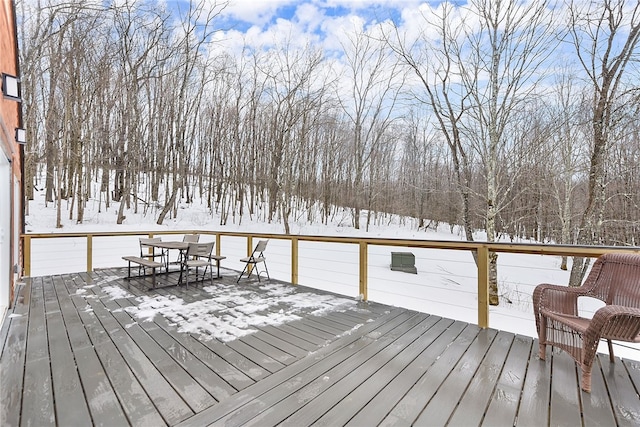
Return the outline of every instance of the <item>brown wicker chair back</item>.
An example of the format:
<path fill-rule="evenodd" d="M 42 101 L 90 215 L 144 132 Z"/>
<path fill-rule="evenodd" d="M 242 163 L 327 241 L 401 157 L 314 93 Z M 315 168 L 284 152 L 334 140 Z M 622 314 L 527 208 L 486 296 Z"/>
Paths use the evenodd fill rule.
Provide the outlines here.
<path fill-rule="evenodd" d="M 582 390 L 591 391 L 591 376 L 592 366 L 600 339 L 606 339 L 609 347 L 610 361 L 615 361 L 611 340 L 640 343 L 640 255 L 612 253 L 600 256 L 596 261 L 582 286 L 573 288 L 559 285 L 541 284 L 536 287 L 533 295 L 534 311 L 540 346 L 540 359 L 545 360 L 547 344 L 558 347 L 569 353 L 582 368 Z M 598 298 L 607 305 L 596 311 L 592 319 L 579 316 L 578 307 L 578 298 L 584 296 Z"/>

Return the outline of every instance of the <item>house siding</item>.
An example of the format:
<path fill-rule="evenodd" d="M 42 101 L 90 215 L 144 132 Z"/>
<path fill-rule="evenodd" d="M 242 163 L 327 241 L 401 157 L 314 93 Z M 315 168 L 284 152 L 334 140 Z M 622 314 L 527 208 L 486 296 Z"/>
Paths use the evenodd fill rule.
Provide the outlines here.
<path fill-rule="evenodd" d="M 10 162 L 10 173 L 4 173 L 0 178 L 4 187 L 3 198 L 0 203 L 5 208 L 0 216 L 0 230 L 4 233 L 0 237 L 0 244 L 4 245 L 5 250 L 0 251 L 3 258 L 0 262 L 0 292 L 4 293 L 0 299 L 0 305 L 7 300 L 9 304 L 13 299 L 13 292 L 17 276 L 22 270 L 21 265 L 20 234 L 23 228 L 23 202 L 22 169 L 23 147 L 15 141 L 15 129 L 22 126 L 21 103 L 3 97 L 0 93 L 0 156 L 5 156 L 2 160 L 6 170 L 6 161 Z M 17 34 L 15 16 L 15 2 L 11 0 L 0 0 L 0 73 L 6 73 L 20 77 L 17 43 Z"/>

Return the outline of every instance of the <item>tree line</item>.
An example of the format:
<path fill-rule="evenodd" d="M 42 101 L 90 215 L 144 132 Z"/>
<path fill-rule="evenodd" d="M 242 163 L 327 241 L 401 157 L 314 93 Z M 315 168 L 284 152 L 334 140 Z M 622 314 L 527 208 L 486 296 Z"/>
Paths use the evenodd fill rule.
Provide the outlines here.
<path fill-rule="evenodd" d="M 222 48 L 222 18 L 226 3 L 188 1 L 170 9 L 153 1 L 80 2 L 18 1 L 22 88 L 28 141 L 24 180 L 28 199 L 33 199 L 33 188 L 44 188 L 47 203 L 58 210 L 57 227 L 64 215 L 83 223 L 85 206 L 90 200 L 105 209 L 118 202 L 117 224 L 124 222 L 128 211 L 153 215 L 158 224 L 179 215 L 178 205 L 202 199 L 223 224 L 249 218 L 281 223 L 288 234 L 291 221 L 330 222 L 342 207 L 350 209 L 352 226 L 365 229 L 393 214 L 417 218 L 422 229 L 442 223 L 461 226 L 470 241 L 474 231 L 485 230 L 489 241 L 503 237 L 569 244 L 638 245 L 640 221 L 639 67 L 640 5 L 626 0 L 503 2 L 472 0 L 462 7 L 448 3 L 420 8 L 413 30 L 390 19 L 374 25 L 354 20 L 339 38 L 340 47 L 330 52 L 311 39 L 304 42 L 294 33 L 236 50 Z M 578 283 L 589 263 L 579 258 L 572 261 L 572 284 Z M 492 303 L 497 304 L 497 254 L 491 256 Z"/>

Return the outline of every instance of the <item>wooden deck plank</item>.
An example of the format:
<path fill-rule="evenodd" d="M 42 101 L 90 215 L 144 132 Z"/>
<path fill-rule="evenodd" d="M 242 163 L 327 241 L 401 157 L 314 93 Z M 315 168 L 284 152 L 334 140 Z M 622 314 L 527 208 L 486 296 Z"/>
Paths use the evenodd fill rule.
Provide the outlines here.
<path fill-rule="evenodd" d="M 323 327 L 327 328 L 331 328 L 336 331 L 336 335 L 341 333 L 347 330 L 351 329 L 359 323 L 356 322 L 352 322 L 337 318 L 327 316 L 319 315 L 321 316 L 316 315 L 308 318 L 310 320 L 322 325 Z"/>
<path fill-rule="evenodd" d="M 258 350 L 241 339 L 226 342 L 227 346 L 233 349 L 251 361 L 267 371 L 271 373 L 276 372 L 285 367 L 285 364 L 280 362 Z"/>
<path fill-rule="evenodd" d="M 583 423 L 585 427 L 591 427 L 607 425 L 616 425 L 615 417 L 611 407 L 610 396 L 605 387 L 605 382 L 598 359 L 596 357 L 592 371 L 592 393 L 587 393 L 581 390 L 579 392 L 582 410 Z M 578 371 L 581 377 L 581 371 L 579 368 Z"/>
<path fill-rule="evenodd" d="M 44 305 L 42 277 L 32 282 L 31 293 L 31 302 L 29 312 L 29 320 L 26 351 L 26 358 L 24 379 L 21 423 L 28 425 L 35 425 L 42 426 L 55 424 L 55 413 L 51 375 Z"/>
<path fill-rule="evenodd" d="M 447 424 L 453 426 L 480 425 L 483 419 L 492 397 L 498 381 L 501 372 L 505 364 L 515 336 L 512 333 L 500 331 L 491 343 L 489 349 L 485 353 L 479 366 L 466 389 L 463 393 L 461 398 L 457 407 L 453 409 L 453 413 Z"/>
<path fill-rule="evenodd" d="M 138 323 L 130 314 L 123 310 L 120 310 L 122 307 L 114 301 L 112 297 L 108 296 L 102 295 L 101 301 L 119 323 L 126 329 L 135 324 L 140 326 L 148 335 L 152 339 L 156 342 L 159 347 L 189 374 L 190 378 L 186 378 L 188 387 L 194 380 L 213 397 L 218 401 L 238 391 L 230 385 L 213 370 L 192 354 L 170 335 L 158 326 L 155 322 L 145 321 Z M 210 399 L 203 395 L 204 401 L 211 405 Z M 169 363 L 166 359 L 163 363 Z"/>
<path fill-rule="evenodd" d="M 328 313 L 328 315 L 324 316 L 326 318 L 337 324 L 343 325 L 342 329 L 346 328 L 350 329 L 357 325 L 365 323 L 362 319 L 358 319 L 339 311 L 336 312 Z"/>
<path fill-rule="evenodd" d="M 440 385 L 446 380 L 449 374 L 454 368 L 481 331 L 481 329 L 474 325 L 467 325 L 464 329 L 440 356 L 427 372 L 422 375 L 414 385 L 403 397 L 383 421 L 380 425 L 392 426 L 397 425 L 412 425 L 428 404 L 439 389 Z"/>
<path fill-rule="evenodd" d="M 550 426 L 570 425 L 578 420 L 582 423 L 580 410 L 578 378 L 579 378 L 574 360 L 566 353 L 554 348 L 551 359 L 552 367 L 552 375 L 550 405 Z"/>
<path fill-rule="evenodd" d="M 383 330 L 390 331 L 385 334 L 386 340 L 373 340 L 365 334 L 348 352 L 343 351 L 335 353 L 296 376 L 294 380 L 279 384 L 266 395 L 255 401 L 243 406 L 241 410 L 223 417 L 218 421 L 228 426 L 253 425 L 275 425 L 290 414 L 302 406 L 306 400 L 317 397 L 323 391 L 341 380 L 359 367 L 358 361 L 366 360 L 367 355 L 373 356 L 388 346 L 393 340 L 392 336 L 400 326 L 407 322 L 421 320 L 423 316 L 411 316 L 403 315 L 397 317 L 387 325 L 382 326 Z M 296 421 L 296 425 L 311 425 L 308 421 Z M 349 356 L 357 354 L 357 359 Z M 262 418 L 266 415 L 266 419 Z"/>
<path fill-rule="evenodd" d="M 53 392 L 56 400 L 62 403 L 62 410 L 56 410 L 57 421 L 58 425 L 70 425 L 74 424 L 87 425 L 92 423 L 91 417 L 78 372 L 76 367 L 76 363 L 67 334 L 60 306 L 53 283 L 44 283 L 45 306 L 47 323 L 47 330 L 51 363 Z"/>
<path fill-rule="evenodd" d="M 628 373 L 627 369 L 628 365 L 622 364 L 619 359 L 614 363 L 610 362 L 608 356 L 600 354 L 596 356 L 602 368 L 603 375 L 611 398 L 613 411 L 614 411 L 617 424 L 621 426 L 640 426 L 640 401 L 639 390 L 635 388 L 631 378 Z"/>
<path fill-rule="evenodd" d="M 362 408 L 346 425 L 355 427 L 365 425 L 379 425 L 415 383 L 421 374 L 430 369 L 433 364 L 447 347 L 462 331 L 467 324 L 460 322 L 455 322 L 450 319 L 440 319 L 428 332 L 425 338 L 432 334 L 433 341 L 425 343 L 425 347 L 420 354 L 399 373 L 396 377 Z"/>
<path fill-rule="evenodd" d="M 306 341 L 312 345 L 316 348 L 319 346 L 324 344 L 327 340 L 319 337 L 304 330 L 293 327 L 289 324 L 281 324 L 278 328 L 292 336 L 294 336 Z"/>
<path fill-rule="evenodd" d="M 234 391 L 242 389 L 256 382 L 246 374 L 243 370 L 252 370 L 256 368 L 245 365 L 242 370 L 235 367 L 191 335 L 178 332 L 165 318 L 159 316 L 154 319 L 153 325 L 160 329 L 174 340 L 175 344 L 170 341 L 164 341 L 163 347 L 174 354 L 174 359 L 180 359 L 179 354 L 181 348 L 187 351 L 191 354 L 200 362 L 206 365 L 213 372 L 232 387 Z M 128 299 L 119 299 L 115 301 L 120 307 L 124 308 L 134 306 Z M 143 322 L 142 325 L 148 333 L 159 334 L 159 332 L 151 329 L 151 322 Z M 190 370 L 191 366 L 191 362 L 185 362 L 185 369 Z M 159 343 L 159 339 L 165 340 L 167 338 L 155 338 Z M 192 373 L 197 379 L 199 376 Z M 226 392 L 231 393 L 232 389 Z"/>
<path fill-rule="evenodd" d="M 111 313 L 100 303 L 95 300 L 90 300 L 89 304 L 100 319 L 110 336 L 120 340 L 124 344 L 123 349 L 132 350 L 133 357 L 143 358 L 145 363 L 152 364 L 148 367 L 164 378 L 179 395 L 182 400 L 195 412 L 205 409 L 217 401 L 186 372 L 184 368 L 168 355 L 158 343 L 136 322 L 123 325 L 119 323 L 115 317 L 120 317 L 123 313 Z"/>
<path fill-rule="evenodd" d="M 254 334 L 250 334 L 242 337 L 239 340 L 252 347 L 266 356 L 284 365 L 288 365 L 296 361 L 298 358 L 267 342 L 260 339 Z"/>
<path fill-rule="evenodd" d="M 81 306 L 77 308 L 68 292 L 67 283 L 77 291 L 74 281 L 61 279 L 53 281 L 63 315 L 69 338 L 76 359 L 76 363 L 84 388 L 90 411 L 95 422 L 107 425 L 122 425 L 127 420 L 133 420 L 137 423 L 162 426 L 166 423 L 146 393 L 133 374 L 129 366 L 100 324 L 94 314 L 87 310 L 84 301 L 79 302 Z"/>
<path fill-rule="evenodd" d="M 514 339 L 498 381 L 482 423 L 489 426 L 494 425 L 516 425 L 517 413 L 521 395 L 523 391 L 525 376 L 529 359 L 532 351 L 533 338 L 517 335 Z"/>
<path fill-rule="evenodd" d="M 213 338 L 207 339 L 199 339 L 190 334 L 190 337 L 197 342 L 212 352 L 206 354 L 210 357 L 212 361 L 224 361 L 223 368 L 221 372 L 222 376 L 230 383 L 239 389 L 244 388 L 261 379 L 271 374 L 271 372 L 251 360 L 245 355 L 237 351 L 231 347 Z M 166 330 L 170 325 L 163 323 L 160 325 Z M 243 377 L 249 377 L 250 382 L 247 382 Z M 171 330 L 175 333 L 175 328 Z"/>
<path fill-rule="evenodd" d="M 307 319 L 302 319 L 289 323 L 288 326 L 294 328 L 298 329 L 307 333 L 318 337 L 326 341 L 335 338 L 336 335 L 335 332 L 328 332 L 322 329 L 317 328 L 316 326 L 305 321 Z"/>
<path fill-rule="evenodd" d="M 263 341 L 268 344 L 286 353 L 296 359 L 306 356 L 310 350 L 305 348 L 309 346 L 304 341 L 298 340 L 294 337 L 292 337 L 284 331 L 280 331 L 276 328 L 272 328 L 270 333 L 262 329 L 251 335 L 251 336 Z M 290 341 L 298 342 L 297 341 L 302 342 L 301 346 L 291 343 Z"/>
<path fill-rule="evenodd" d="M 520 399 L 517 418 L 518 426 L 531 427 L 546 426 L 549 422 L 550 395 L 551 383 L 550 379 L 551 375 L 551 364 L 539 359 L 539 347 L 538 340 L 534 339 L 526 373 L 524 380 L 524 385 Z M 546 352 L 546 356 L 547 360 L 551 361 L 551 351 L 548 345 Z"/>
<path fill-rule="evenodd" d="M 375 322 L 371 322 L 361 328 L 353 334 L 344 336 L 340 338 L 309 356 L 290 366 L 275 373 L 252 386 L 221 402 L 217 405 L 194 416 L 179 425 L 183 427 L 215 423 L 222 418 L 237 413 L 247 405 L 260 405 L 260 397 L 277 387 L 287 383 L 291 384 L 291 380 L 312 367 L 325 371 L 331 368 L 331 355 L 340 359 L 353 348 L 354 343 L 359 342 L 363 336 L 378 329 L 390 327 L 396 318 L 406 319 L 406 313 L 402 310 L 392 310 L 386 315 L 382 316 Z M 373 342 L 371 338 L 365 341 Z M 317 379 L 316 375 L 310 376 Z"/>
<path fill-rule="evenodd" d="M 304 354 L 299 354 L 302 356 L 306 355 L 310 351 L 312 351 L 318 348 L 318 344 L 311 342 L 300 337 L 301 332 L 297 332 L 291 333 L 289 329 L 286 328 L 286 325 L 279 325 L 276 327 L 270 325 L 266 325 L 259 328 L 261 332 L 280 339 L 284 341 L 288 344 L 294 346 L 298 349 L 304 350 Z"/>
<path fill-rule="evenodd" d="M 622 359 L 621 361 L 627 370 L 630 380 L 634 386 L 634 389 L 640 393 L 640 361 L 633 360 L 629 359 Z"/>
<path fill-rule="evenodd" d="M 220 401 L 238 391 L 230 385 L 209 367 L 179 344 L 169 335 L 161 329 L 145 321 L 143 328 L 157 343 L 161 347 L 201 386 L 218 401 Z M 207 398 L 205 406 L 210 405 L 210 400 Z"/>
<path fill-rule="evenodd" d="M 327 321 L 323 319 L 315 316 L 304 318 L 301 322 L 306 325 L 320 330 L 330 334 L 330 337 L 333 338 L 345 331 L 342 325 L 336 325 L 335 323 Z"/>
<path fill-rule="evenodd" d="M 350 359 L 349 363 L 339 365 L 327 372 L 324 376 L 316 378 L 314 383 L 297 392 L 293 399 L 289 399 L 283 408 L 275 407 L 269 410 L 269 414 L 277 416 L 292 414 L 281 425 L 286 426 L 325 424 L 328 420 L 330 424 L 343 425 L 353 414 L 341 423 L 339 419 L 332 420 L 322 419 L 325 414 L 346 398 L 355 388 L 361 384 L 418 338 L 420 334 L 433 325 L 437 319 L 421 314 L 417 314 L 409 318 L 397 318 L 402 321 L 386 332 L 380 331 L 372 336 L 377 338 L 379 333 L 384 333 L 379 338 L 357 354 L 357 357 Z M 295 400 L 301 401 L 300 395 L 306 400 L 305 405 L 301 407 Z M 256 425 L 261 423 L 261 418 L 257 418 L 251 422 Z M 367 334 L 365 338 L 370 338 L 372 334 Z"/>
<path fill-rule="evenodd" d="M 97 339 L 101 336 L 112 341 L 133 373 L 166 421 L 170 424 L 176 423 L 194 414 L 190 408 L 168 382 L 163 375 L 146 356 L 136 343 L 119 325 L 111 316 L 99 316 L 95 313 L 95 309 L 89 311 L 78 308 L 81 317 L 84 323 L 95 330 L 93 337 Z M 83 297 L 73 294 L 72 299 L 75 305 L 86 306 L 87 302 Z"/>
<path fill-rule="evenodd" d="M 203 357 L 203 361 L 217 371 L 225 380 L 238 389 L 243 388 L 271 373 L 237 351 L 213 338 L 197 337 L 191 334 L 186 334 L 178 332 L 171 322 L 161 316 L 157 316 L 153 321 L 187 348 Z M 128 287 L 129 292 L 135 297 L 147 296 L 149 292 L 133 287 Z M 174 287 L 166 290 L 158 289 L 150 294 L 176 295 L 166 291 L 178 288 Z M 112 276 L 119 271 L 107 270 L 97 274 Z M 125 299 L 129 306 L 136 304 L 135 299 Z"/>
<path fill-rule="evenodd" d="M 107 373 L 102 362 L 99 358 L 88 333 L 95 332 L 90 323 L 85 323 L 78 311 L 79 309 L 73 302 L 63 278 L 55 275 L 52 285 L 58 298 L 59 306 L 64 320 L 67 336 L 74 355 L 76 365 L 83 387 L 91 416 L 95 423 L 116 423 L 126 422 L 127 418 L 111 385 L 114 381 Z M 86 307 L 84 302 L 80 307 L 87 316 Z"/>
<path fill-rule="evenodd" d="M 441 385 L 431 401 L 416 420 L 415 423 L 419 425 L 424 425 L 428 423 L 435 425 L 442 425 L 446 424 L 447 420 L 455 410 L 460 398 L 474 380 L 476 371 L 480 368 L 485 355 L 491 347 L 498 332 L 494 330 L 482 329 L 478 334 L 476 338 L 467 349 L 462 357 L 453 370 Z M 487 396 L 482 396 L 482 401 Z"/>
<path fill-rule="evenodd" d="M 2 348 L 0 355 L 0 425 L 11 426 L 18 426 L 20 422 L 25 361 L 29 313 L 29 306 L 31 279 L 26 279 L 24 284 L 17 289 L 14 305 L 3 325 L 3 335 Z"/>
<path fill-rule="evenodd" d="M 413 327 L 410 321 L 402 325 L 406 332 L 396 340 L 373 357 L 362 364 L 312 403 L 302 408 L 299 412 L 306 413 L 312 408 L 314 413 L 318 413 L 325 401 L 328 403 L 325 413 L 312 424 L 320 426 L 344 425 L 358 413 L 364 413 L 360 410 L 393 380 L 401 371 L 421 353 L 425 346 L 431 343 L 440 333 L 431 334 L 429 333 L 440 318 L 436 316 L 428 316 Z M 365 424 L 372 425 L 371 421 Z"/>
<path fill-rule="evenodd" d="M 640 425 L 638 386 L 640 363 L 626 360 L 610 364 L 607 356 L 599 355 L 592 379 L 593 393 L 580 392 L 576 364 L 565 353 L 548 349 L 548 362 L 537 360 L 537 340 L 492 330 L 480 330 L 476 326 L 374 303 L 358 302 L 348 309 L 331 311 L 321 315 L 301 314 L 299 320 L 259 328 L 251 335 L 223 343 L 207 333 L 188 333 L 163 314 L 144 322 L 125 309 L 157 296 L 199 304 L 216 298 L 216 292 L 238 290 L 234 278 L 223 277 L 212 287 L 170 287 L 149 291 L 145 283 L 123 282 L 123 269 L 107 269 L 89 273 L 65 274 L 36 279 L 42 281 L 33 297 L 30 278 L 18 290 L 12 317 L 6 319 L 0 332 L 0 425 L 26 425 L 39 417 L 34 399 L 25 407 L 20 399 L 28 394 L 22 379 L 47 378 L 49 388 L 40 394 L 53 403 L 54 424 L 113 425 L 260 425 L 410 425 L 556 425 Z M 284 284 L 274 280 L 251 288 L 252 298 L 258 300 Z M 224 316 L 237 305 L 231 298 L 218 315 Z M 186 396 L 188 387 L 196 386 L 196 398 Z M 130 292 L 116 299 L 117 285 Z M 312 289 L 297 287 L 290 292 L 314 293 Z M 48 359 L 49 369 L 34 362 Z M 169 275 L 165 283 L 175 282 L 177 275 Z M 287 357 L 287 363 L 280 363 L 273 357 Z M 6 401 L 16 402 L 14 411 Z"/>
<path fill-rule="evenodd" d="M 365 323 L 371 319 L 379 317 L 379 314 L 375 313 L 375 314 L 370 311 L 366 310 L 366 311 L 359 308 L 352 309 L 348 309 L 344 311 L 336 312 L 341 316 L 343 316 L 350 319 L 356 323 Z"/>

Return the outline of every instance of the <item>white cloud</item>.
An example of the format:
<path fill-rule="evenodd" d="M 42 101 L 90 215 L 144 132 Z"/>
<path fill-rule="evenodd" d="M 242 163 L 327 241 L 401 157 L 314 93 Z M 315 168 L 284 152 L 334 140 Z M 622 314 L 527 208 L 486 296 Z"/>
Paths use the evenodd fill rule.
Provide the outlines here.
<path fill-rule="evenodd" d="M 260 26 L 265 24 L 274 18 L 280 8 L 291 5 L 297 5 L 299 2 L 295 0 L 231 0 L 223 14 L 239 20 Z"/>

